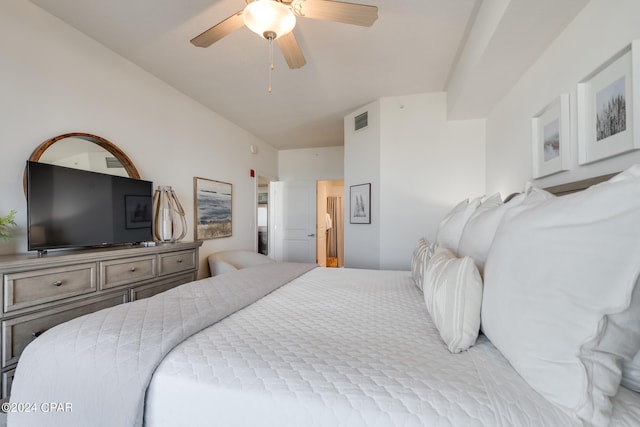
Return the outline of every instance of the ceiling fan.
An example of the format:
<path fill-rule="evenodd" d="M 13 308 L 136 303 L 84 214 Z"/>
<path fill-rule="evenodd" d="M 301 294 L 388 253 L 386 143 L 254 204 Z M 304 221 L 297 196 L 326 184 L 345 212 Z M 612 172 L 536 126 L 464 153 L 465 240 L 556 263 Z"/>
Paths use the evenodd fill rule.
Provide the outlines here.
<path fill-rule="evenodd" d="M 327 0 L 245 0 L 247 4 L 245 8 L 215 25 L 191 40 L 192 45 L 205 48 L 245 25 L 262 37 L 270 41 L 276 40 L 290 69 L 295 69 L 304 66 L 306 61 L 302 52 L 292 31 L 295 25 L 297 17 L 326 20 L 361 26 L 371 26 L 376 20 L 378 16 L 378 8 L 374 6 Z"/>

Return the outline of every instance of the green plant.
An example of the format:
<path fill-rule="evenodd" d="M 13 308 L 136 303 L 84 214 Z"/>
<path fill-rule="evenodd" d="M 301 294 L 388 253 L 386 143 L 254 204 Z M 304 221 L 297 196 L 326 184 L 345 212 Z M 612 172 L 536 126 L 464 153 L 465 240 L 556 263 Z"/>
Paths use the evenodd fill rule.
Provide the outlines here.
<path fill-rule="evenodd" d="M 17 224 L 13 221 L 15 220 L 16 210 L 12 209 L 9 214 L 3 217 L 0 217 L 0 240 L 5 240 L 11 238 L 11 226 L 15 226 Z"/>

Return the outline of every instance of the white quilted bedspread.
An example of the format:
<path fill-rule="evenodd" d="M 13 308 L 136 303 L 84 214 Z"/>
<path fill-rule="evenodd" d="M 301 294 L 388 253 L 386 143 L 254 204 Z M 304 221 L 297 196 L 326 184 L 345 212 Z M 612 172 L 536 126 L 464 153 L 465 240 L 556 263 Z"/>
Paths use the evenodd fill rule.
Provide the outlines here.
<path fill-rule="evenodd" d="M 171 351 L 157 369 L 147 392 L 145 418 L 146 427 L 175 426 L 463 426 L 574 426 L 569 416 L 546 401 L 528 386 L 484 336 L 467 352 L 452 354 L 447 351 L 429 317 L 421 294 L 411 281 L 409 272 L 378 271 L 318 268 L 308 273 L 253 304 L 188 339 Z M 615 401 L 613 425 L 635 426 L 640 418 L 640 396 L 623 388 Z"/>
<path fill-rule="evenodd" d="M 310 264 L 284 263 L 270 263 L 186 284 L 149 298 L 95 312 L 72 320 L 52 328 L 29 345 L 22 354 L 16 371 L 10 401 L 17 410 L 9 410 L 8 426 L 43 427 L 99 427 L 125 427 L 142 425 L 145 391 L 155 369 L 166 354 L 186 338 L 253 302 L 314 267 Z M 60 411 L 50 410 L 52 404 L 59 404 L 71 410 Z"/>

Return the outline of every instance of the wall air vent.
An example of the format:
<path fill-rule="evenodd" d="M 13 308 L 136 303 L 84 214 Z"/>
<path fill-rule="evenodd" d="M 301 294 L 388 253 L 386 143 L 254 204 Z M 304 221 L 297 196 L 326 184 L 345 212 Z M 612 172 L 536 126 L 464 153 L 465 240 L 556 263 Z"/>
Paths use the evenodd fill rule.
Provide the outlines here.
<path fill-rule="evenodd" d="M 357 115 L 354 119 L 355 131 L 362 129 L 368 126 L 368 112 L 364 112 L 364 113 Z"/>
<path fill-rule="evenodd" d="M 107 168 L 121 168 L 123 167 L 119 160 L 117 158 L 113 157 L 105 157 L 106 165 Z"/>

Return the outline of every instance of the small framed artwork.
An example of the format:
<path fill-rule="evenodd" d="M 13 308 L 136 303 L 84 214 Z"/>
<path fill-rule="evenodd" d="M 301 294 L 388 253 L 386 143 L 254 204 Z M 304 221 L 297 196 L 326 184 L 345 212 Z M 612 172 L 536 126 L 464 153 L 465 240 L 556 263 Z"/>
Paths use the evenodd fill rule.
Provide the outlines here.
<path fill-rule="evenodd" d="M 579 83 L 577 89 L 578 127 L 578 140 L 579 164 L 587 164 L 634 150 L 640 149 L 640 117 L 634 113 L 635 105 L 640 97 L 640 80 L 638 74 L 640 70 L 640 41 L 635 41 L 612 57 Z"/>
<path fill-rule="evenodd" d="M 258 193 L 258 204 L 268 204 L 268 193 L 264 192 L 265 193 Z"/>
<path fill-rule="evenodd" d="M 195 236 L 195 240 L 215 239 L 232 236 L 232 184 L 198 177 L 194 177 L 194 192 Z"/>
<path fill-rule="evenodd" d="M 565 94 L 559 97 L 532 118 L 533 179 L 536 179 L 563 171 L 568 170 L 570 166 L 570 114 L 569 95 Z"/>
<path fill-rule="evenodd" d="M 350 187 L 350 224 L 371 224 L 371 219 L 370 215 L 371 211 L 370 199 L 371 193 L 371 184 L 369 183 L 351 186 Z"/>
<path fill-rule="evenodd" d="M 125 229 L 150 228 L 152 223 L 152 197 L 144 195 L 125 195 Z"/>

